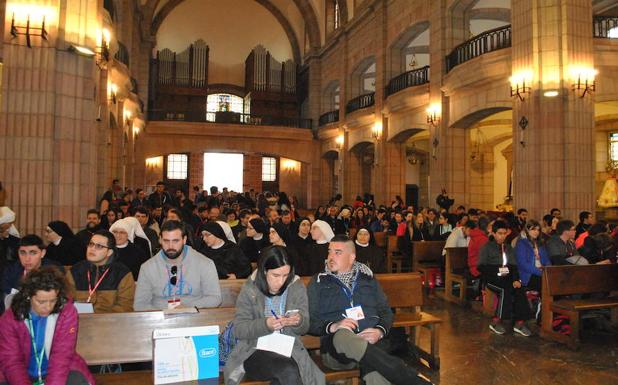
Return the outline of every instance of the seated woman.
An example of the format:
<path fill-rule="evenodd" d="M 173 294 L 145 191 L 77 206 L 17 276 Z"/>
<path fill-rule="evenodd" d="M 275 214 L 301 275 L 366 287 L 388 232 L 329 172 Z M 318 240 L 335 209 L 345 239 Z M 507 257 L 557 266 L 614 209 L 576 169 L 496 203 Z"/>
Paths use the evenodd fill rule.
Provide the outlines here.
<path fill-rule="evenodd" d="M 212 260 L 216 267 L 219 279 L 231 279 L 244 278 L 248 277 L 251 272 L 251 264 L 240 247 L 228 239 L 219 221 L 211 221 L 203 224 L 201 228 L 201 234 L 203 239 L 204 245 L 199 252 Z"/>
<path fill-rule="evenodd" d="M 137 219 L 133 217 L 128 217 L 117 221 L 111 226 L 109 230 L 114 236 L 116 241 L 117 255 L 117 262 L 122 263 L 131 270 L 134 280 L 137 282 L 141 265 L 150 258 L 149 252 L 146 250 L 151 250 L 149 241 Z M 145 247 L 136 246 L 139 238 L 147 243 Z"/>
<path fill-rule="evenodd" d="M 300 271 L 302 267 L 300 257 L 297 251 L 293 246 L 290 240 L 291 236 L 289 231 L 285 225 L 281 221 L 273 224 L 269 231 L 269 240 L 272 245 L 277 246 L 281 246 L 285 248 L 291 264 L 294 268 L 295 272 L 301 276 Z"/>
<path fill-rule="evenodd" d="M 375 245 L 375 241 L 371 232 L 365 227 L 358 229 L 354 240 L 355 244 L 356 256 L 356 261 L 368 265 L 374 273 L 386 273 L 386 263 L 384 250 Z"/>
<path fill-rule="evenodd" d="M 310 234 L 315 243 L 306 248 L 304 255 L 301 255 L 301 264 L 305 267 L 303 275 L 312 276 L 323 271 L 328 254 L 328 248 L 330 240 L 334 237 L 334 233 L 328 223 L 322 220 L 316 220 L 311 226 Z"/>
<path fill-rule="evenodd" d="M 94 384 L 95 382 L 85 362 L 76 352 L 78 329 L 78 314 L 72 303 L 68 298 L 63 274 L 56 267 L 43 267 L 29 273 L 24 280 L 9 309 L 0 318 L 0 384 L 60 384 L 81 385 Z"/>
<path fill-rule="evenodd" d="M 539 222 L 535 220 L 528 220 L 515 246 L 515 252 L 519 273 L 519 277 L 523 286 L 540 293 L 541 289 L 541 284 L 542 268 L 551 264 L 541 233 L 541 226 Z"/>
<path fill-rule="evenodd" d="M 236 302 L 236 313 L 234 321 L 234 334 L 238 341 L 229 357 L 224 370 L 225 385 L 238 385 L 246 376 L 256 380 L 269 381 L 273 384 L 302 384 L 306 385 L 325 384 L 324 375 L 310 357 L 299 338 L 308 331 L 309 323 L 308 301 L 305 286 L 295 273 L 284 247 L 273 246 L 263 249 L 257 268 L 243 286 Z M 274 331 L 294 338 L 291 357 L 268 351 L 256 350 L 258 338 L 268 338 Z"/>

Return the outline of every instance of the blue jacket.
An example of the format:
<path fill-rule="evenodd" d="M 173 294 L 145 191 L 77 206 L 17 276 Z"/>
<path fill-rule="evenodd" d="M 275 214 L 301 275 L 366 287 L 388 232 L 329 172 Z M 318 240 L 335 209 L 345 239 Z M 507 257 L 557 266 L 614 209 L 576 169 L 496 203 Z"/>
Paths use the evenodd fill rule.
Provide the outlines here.
<path fill-rule="evenodd" d="M 518 266 L 519 274 L 521 281 L 524 286 L 527 285 L 532 275 L 541 276 L 543 271 L 535 267 L 535 259 L 534 250 L 531 242 L 526 238 L 520 237 L 516 243 L 515 252 Z M 552 265 L 547 252 L 545 245 L 541 245 L 538 249 L 541 263 L 544 266 Z"/>
<path fill-rule="evenodd" d="M 345 292 L 343 283 L 330 274 L 320 273 L 312 278 L 308 286 L 310 321 L 309 334 L 320 336 L 330 334 L 328 330 L 331 323 L 338 322 L 344 318 L 346 309 L 350 308 L 350 300 Z M 359 321 L 359 332 L 368 328 L 380 328 L 386 336 L 393 322 L 393 315 L 384 292 L 375 278 L 359 272 L 352 296 L 353 306 L 361 305 L 365 318 Z"/>

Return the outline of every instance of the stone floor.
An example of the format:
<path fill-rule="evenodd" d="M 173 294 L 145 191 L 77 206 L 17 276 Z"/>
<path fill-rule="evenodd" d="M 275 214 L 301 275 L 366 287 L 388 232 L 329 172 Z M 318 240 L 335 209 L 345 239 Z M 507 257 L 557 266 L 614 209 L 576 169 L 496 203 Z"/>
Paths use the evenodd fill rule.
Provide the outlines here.
<path fill-rule="evenodd" d="M 441 367 L 440 372 L 422 369 L 420 370 L 436 384 L 443 385 L 569 385 L 618 385 L 618 334 L 605 332 L 584 333 L 583 342 L 579 351 L 571 351 L 566 346 L 541 339 L 534 327 L 535 335 L 528 338 L 510 333 L 501 336 L 493 334 L 488 327 L 490 319 L 471 309 L 465 309 L 432 296 L 428 306 L 424 306 L 424 310 L 442 318 L 444 322 L 441 327 L 440 344 Z M 424 330 L 421 337 L 421 346 L 428 347 L 428 332 Z"/>

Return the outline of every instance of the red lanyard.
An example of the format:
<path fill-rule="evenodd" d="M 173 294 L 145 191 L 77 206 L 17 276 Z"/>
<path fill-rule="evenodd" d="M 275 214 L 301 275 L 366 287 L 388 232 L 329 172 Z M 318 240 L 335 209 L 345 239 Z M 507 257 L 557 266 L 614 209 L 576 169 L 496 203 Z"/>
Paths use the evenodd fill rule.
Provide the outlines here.
<path fill-rule="evenodd" d="M 92 295 L 93 295 L 110 269 L 109 266 L 103 273 L 92 289 L 91 282 L 91 274 L 89 270 L 87 271 L 87 275 L 89 295 L 87 302 L 90 303 Z"/>

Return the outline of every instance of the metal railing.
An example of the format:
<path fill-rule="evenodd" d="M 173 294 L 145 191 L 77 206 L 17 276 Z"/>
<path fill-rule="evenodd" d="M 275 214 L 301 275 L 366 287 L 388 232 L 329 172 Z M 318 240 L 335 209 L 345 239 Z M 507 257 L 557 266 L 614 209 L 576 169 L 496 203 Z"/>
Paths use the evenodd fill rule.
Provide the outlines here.
<path fill-rule="evenodd" d="M 618 17 L 600 16 L 595 16 L 593 19 L 593 38 L 618 38 Z"/>
<path fill-rule="evenodd" d="M 406 72 L 399 75 L 391 79 L 387 85 L 385 94 L 387 97 L 404 89 L 411 87 L 420 85 L 425 84 L 429 82 L 429 66 L 424 66 L 424 67 Z"/>
<path fill-rule="evenodd" d="M 510 25 L 486 31 L 454 48 L 452 52 L 446 57 L 446 71 L 448 72 L 458 65 L 477 57 L 487 53 L 506 48 L 511 47 L 511 37 L 512 29 Z"/>
<path fill-rule="evenodd" d="M 330 123 L 338 122 L 339 120 L 339 109 L 331 111 L 321 115 L 319 118 L 318 124 L 320 127 Z"/>
<path fill-rule="evenodd" d="M 364 94 L 356 97 L 350 100 L 346 105 L 346 114 L 356 111 L 360 109 L 366 108 L 374 105 L 375 101 L 375 92 L 371 92 L 373 93 Z"/>
<path fill-rule="evenodd" d="M 114 56 L 115 59 L 129 67 L 129 54 L 128 50 L 124 44 L 120 42 L 118 42 L 118 50 Z"/>
<path fill-rule="evenodd" d="M 149 110 L 148 115 L 149 121 L 173 121 L 196 122 L 230 124 L 252 125 L 265 126 L 280 126 L 307 129 L 312 129 L 312 119 L 307 119 L 262 115 L 258 115 L 238 113 L 229 111 L 212 112 L 196 111 L 178 111 L 156 110 Z"/>

